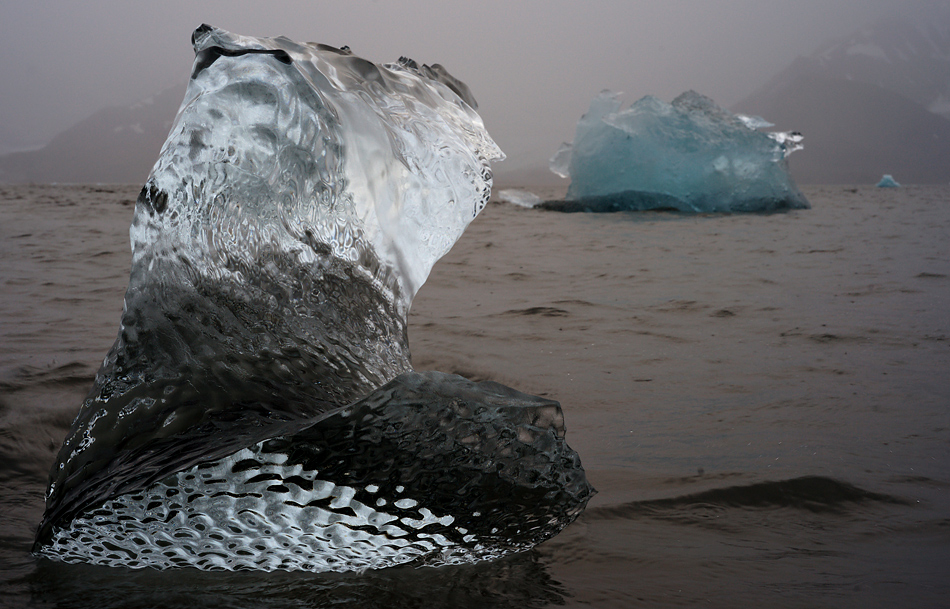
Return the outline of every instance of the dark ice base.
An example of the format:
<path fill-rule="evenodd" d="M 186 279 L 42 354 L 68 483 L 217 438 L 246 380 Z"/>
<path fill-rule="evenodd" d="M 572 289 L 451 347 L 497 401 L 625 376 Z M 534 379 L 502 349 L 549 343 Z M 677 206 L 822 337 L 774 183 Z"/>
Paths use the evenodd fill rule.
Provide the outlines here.
<path fill-rule="evenodd" d="M 739 204 L 732 204 L 730 209 L 717 209 L 715 202 L 707 202 L 691 204 L 675 196 L 663 193 L 630 190 L 619 193 L 588 197 L 577 200 L 548 200 L 538 204 L 534 208 L 567 213 L 608 213 L 630 211 L 669 211 L 685 213 L 740 213 L 775 212 L 810 208 L 808 201 L 802 195 L 792 195 L 782 198 L 771 197 L 765 198 L 751 198 Z"/>

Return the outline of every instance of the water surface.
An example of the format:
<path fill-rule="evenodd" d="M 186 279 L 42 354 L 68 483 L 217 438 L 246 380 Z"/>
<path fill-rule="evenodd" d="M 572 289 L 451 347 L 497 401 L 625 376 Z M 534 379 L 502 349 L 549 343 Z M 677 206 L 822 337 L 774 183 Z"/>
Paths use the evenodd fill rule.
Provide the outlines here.
<path fill-rule="evenodd" d="M 563 214 L 490 204 L 436 268 L 414 302 L 408 334 L 414 365 L 502 383 L 562 402 L 569 436 L 599 494 L 575 523 L 535 550 L 489 564 L 437 569 L 398 569 L 339 575 L 135 571 L 37 561 L 28 552 L 41 512 L 49 467 L 115 335 L 129 270 L 128 227 L 139 186 L 0 187 L 0 433 L 2 525 L 0 603 L 15 606 L 107 607 L 220 605 L 225 607 L 376 606 L 403 607 L 680 606 L 859 607 L 944 607 L 950 585 L 950 187 L 805 187 L 814 209 L 771 215 Z"/>

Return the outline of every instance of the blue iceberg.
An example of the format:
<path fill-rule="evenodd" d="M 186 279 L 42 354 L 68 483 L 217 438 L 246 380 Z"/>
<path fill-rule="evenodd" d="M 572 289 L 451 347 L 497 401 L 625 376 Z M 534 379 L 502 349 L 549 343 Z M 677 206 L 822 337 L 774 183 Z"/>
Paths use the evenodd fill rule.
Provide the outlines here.
<path fill-rule="evenodd" d="M 889 174 L 884 174 L 881 180 L 877 183 L 876 187 L 889 188 L 900 187 L 900 184 Z"/>
<path fill-rule="evenodd" d="M 565 201 L 546 202 L 539 207 L 564 211 L 607 211 L 667 209 L 685 212 L 752 212 L 808 208 L 809 203 L 789 175 L 786 159 L 790 153 L 801 148 L 802 135 L 796 132 L 765 132 L 758 130 L 773 125 L 760 118 L 733 114 L 716 105 L 714 101 L 693 91 L 684 92 L 670 104 L 648 95 L 622 110 L 619 94 L 605 90 L 591 102 L 590 110 L 578 121 L 574 143 L 562 145 L 551 160 L 550 167 L 555 174 L 572 179 Z"/>

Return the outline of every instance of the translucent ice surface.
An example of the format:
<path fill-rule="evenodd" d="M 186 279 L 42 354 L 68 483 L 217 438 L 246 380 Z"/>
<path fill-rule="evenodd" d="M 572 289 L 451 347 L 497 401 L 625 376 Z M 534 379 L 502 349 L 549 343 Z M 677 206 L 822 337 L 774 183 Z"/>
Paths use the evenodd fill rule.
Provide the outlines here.
<path fill-rule="evenodd" d="M 190 566 L 199 568 L 328 571 L 345 571 L 412 563 L 436 566 L 490 559 L 530 548 L 554 534 L 575 519 L 592 493 L 576 454 L 565 445 L 562 411 L 556 402 L 523 394 L 492 382 L 475 383 L 454 375 L 430 372 L 404 374 L 356 404 L 331 412 L 293 434 L 256 443 L 220 459 L 206 461 L 104 502 L 98 509 L 78 515 L 69 527 L 57 528 L 45 553 L 68 562 L 85 562 L 134 568 Z"/>
<path fill-rule="evenodd" d="M 250 38 L 202 25 L 192 36 L 196 57 L 185 99 L 153 170 L 139 196 L 131 229 L 132 265 L 119 332 L 54 464 L 34 551 L 56 559 L 128 566 L 329 570 L 342 571 L 407 563 L 438 564 L 482 560 L 525 549 L 557 533 L 581 511 L 592 493 L 576 455 L 565 443 L 560 405 L 491 383 L 473 384 L 460 377 L 411 371 L 406 320 L 413 297 L 437 259 L 444 255 L 490 198 L 492 160 L 503 156 L 483 127 L 470 90 L 440 66 L 420 66 L 410 59 L 379 66 L 341 49 L 277 38 Z"/>
<path fill-rule="evenodd" d="M 673 209 L 686 212 L 720 212 L 761 211 L 808 207 L 808 203 L 788 173 L 786 157 L 801 146 L 801 135 L 796 133 L 765 133 L 757 130 L 771 125 L 759 117 L 737 116 L 719 107 L 710 99 L 692 91 L 682 94 L 670 104 L 651 96 L 644 97 L 623 110 L 619 94 L 605 91 L 593 100 L 588 111 L 578 122 L 573 143 L 563 145 L 551 160 L 551 171 L 563 177 L 570 177 L 571 182 L 564 205 L 545 202 L 548 209 L 603 211 L 657 209 Z"/>
<path fill-rule="evenodd" d="M 541 197 L 527 190 L 512 188 L 500 190 L 498 193 L 498 198 L 503 201 L 522 207 L 531 208 L 536 206 L 543 201 Z"/>
<path fill-rule="evenodd" d="M 197 256 L 227 255 L 224 239 L 251 241 L 244 247 L 252 255 L 275 247 L 305 257 L 313 240 L 326 244 L 336 258 L 355 263 L 361 276 L 391 293 L 398 307 L 406 308 L 436 260 L 445 254 L 488 200 L 491 184 L 490 161 L 503 158 L 474 109 L 474 100 L 467 88 L 438 65 L 430 68 L 406 59 L 383 67 L 331 46 L 298 44 L 285 38 L 264 39 L 239 36 L 213 28 L 199 28 L 194 35 L 196 62 L 183 105 L 147 185 L 168 207 L 134 226 L 134 242 L 152 242 L 158 236 L 170 246 L 184 244 Z M 216 201 L 229 206 L 226 220 L 219 209 Z"/>

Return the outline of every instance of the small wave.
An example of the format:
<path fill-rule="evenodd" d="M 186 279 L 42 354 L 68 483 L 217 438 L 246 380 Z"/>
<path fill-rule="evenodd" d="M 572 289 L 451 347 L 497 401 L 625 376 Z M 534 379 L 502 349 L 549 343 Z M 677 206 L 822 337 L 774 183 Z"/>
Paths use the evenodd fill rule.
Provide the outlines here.
<path fill-rule="evenodd" d="M 20 390 L 34 385 L 75 385 L 79 384 L 92 385 L 95 376 L 93 370 L 88 366 L 79 362 L 71 362 L 58 366 L 52 366 L 43 368 L 31 366 L 22 366 L 13 371 L 6 378 L 0 379 L 0 391 L 9 392 Z"/>
<path fill-rule="evenodd" d="M 528 316 L 535 315 L 547 317 L 553 317 L 570 316 L 569 312 L 563 309 L 552 307 L 544 307 L 540 306 L 521 309 L 515 309 L 509 310 L 504 313 L 506 315 L 523 315 Z"/>
<path fill-rule="evenodd" d="M 574 305 L 587 306 L 599 306 L 594 303 L 586 300 L 578 299 L 565 299 L 563 300 L 554 301 L 554 304 Z"/>
<path fill-rule="evenodd" d="M 631 502 L 618 505 L 589 508 L 585 514 L 585 519 L 607 519 L 647 517 L 660 517 L 667 513 L 699 505 L 714 508 L 764 509 L 794 509 L 817 513 L 843 513 L 855 504 L 871 504 L 875 503 L 907 505 L 908 501 L 898 497 L 866 490 L 848 483 L 821 476 L 807 476 L 787 480 L 762 482 L 753 484 L 715 489 L 669 498 Z"/>

